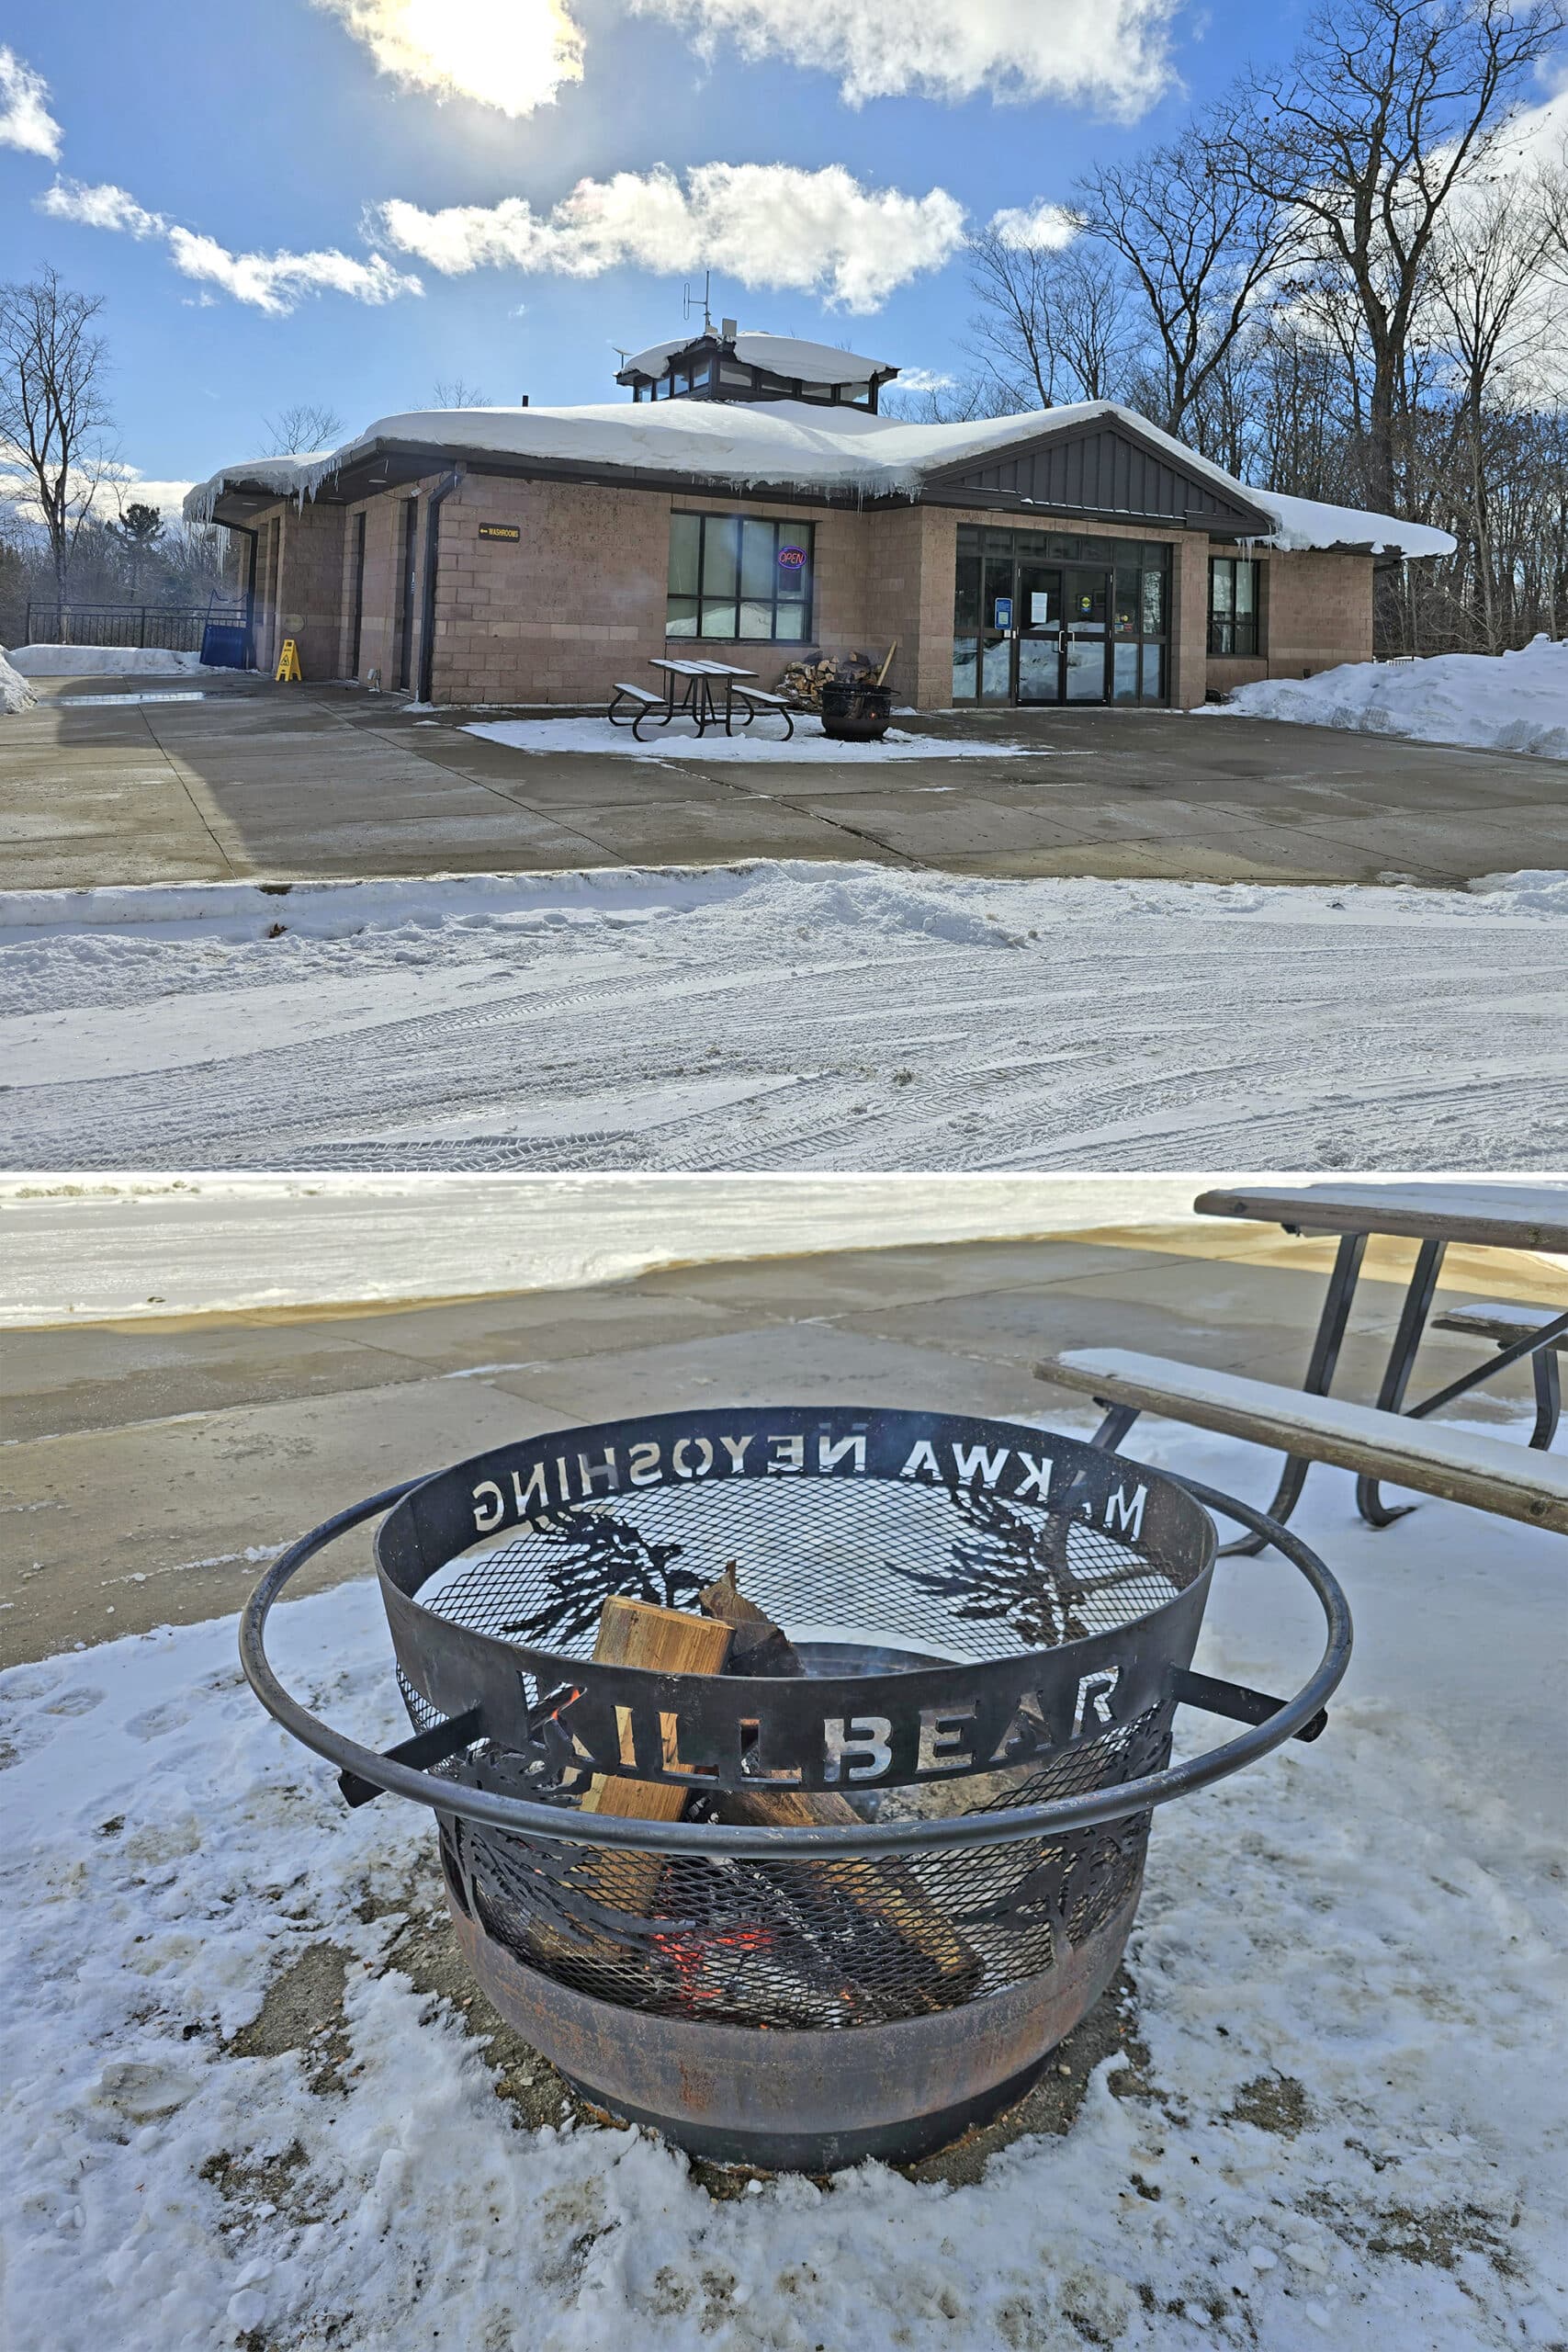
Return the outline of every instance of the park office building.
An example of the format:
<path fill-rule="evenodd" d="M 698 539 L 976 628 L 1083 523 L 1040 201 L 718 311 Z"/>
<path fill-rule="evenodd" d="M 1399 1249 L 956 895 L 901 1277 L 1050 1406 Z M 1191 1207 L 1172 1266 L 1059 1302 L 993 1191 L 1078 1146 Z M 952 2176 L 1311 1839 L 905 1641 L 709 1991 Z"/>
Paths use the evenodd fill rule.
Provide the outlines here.
<path fill-rule="evenodd" d="M 827 346 L 733 329 L 638 353 L 616 378 L 629 396 L 615 405 L 422 412 L 388 417 L 330 454 L 236 464 L 190 492 L 185 512 L 244 533 L 256 666 L 269 670 L 292 638 L 306 679 L 359 679 L 442 704 L 601 705 L 618 679 L 654 684 L 649 659 L 694 654 L 744 666 L 768 687 L 801 655 L 895 652 L 890 676 L 898 701 L 926 709 L 1069 704 L 1189 707 L 1238 684 L 1371 658 L 1374 566 L 1450 549 L 1446 534 L 1381 516 L 1249 490 L 1127 409 L 1104 401 L 964 424 L 919 424 L 878 413 L 879 393 L 897 368 Z"/>

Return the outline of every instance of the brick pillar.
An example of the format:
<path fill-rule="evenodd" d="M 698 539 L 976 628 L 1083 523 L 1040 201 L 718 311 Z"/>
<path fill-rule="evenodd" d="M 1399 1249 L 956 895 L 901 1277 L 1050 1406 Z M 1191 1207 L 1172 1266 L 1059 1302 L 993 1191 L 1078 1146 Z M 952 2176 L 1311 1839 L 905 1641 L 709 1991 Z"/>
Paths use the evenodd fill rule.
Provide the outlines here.
<path fill-rule="evenodd" d="M 1203 702 L 1206 685 L 1209 542 L 1206 537 L 1194 534 L 1179 540 L 1174 550 L 1172 594 L 1171 705 L 1176 707 L 1191 709 Z"/>
<path fill-rule="evenodd" d="M 281 509 L 276 629 L 272 655 L 274 666 L 284 638 L 295 639 L 303 675 L 310 680 L 337 676 L 342 655 L 343 594 L 345 509 L 306 499 L 300 505 L 290 503 Z"/>

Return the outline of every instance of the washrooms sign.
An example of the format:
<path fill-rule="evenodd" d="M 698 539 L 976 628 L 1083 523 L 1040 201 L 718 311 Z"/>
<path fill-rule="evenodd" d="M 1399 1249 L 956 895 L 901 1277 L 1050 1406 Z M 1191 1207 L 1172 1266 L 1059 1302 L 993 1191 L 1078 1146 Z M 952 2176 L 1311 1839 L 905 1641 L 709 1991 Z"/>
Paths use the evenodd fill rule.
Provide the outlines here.
<path fill-rule="evenodd" d="M 507 524 L 480 524 L 478 527 L 478 536 L 480 540 L 507 543 L 519 543 L 521 537 L 520 526 Z"/>

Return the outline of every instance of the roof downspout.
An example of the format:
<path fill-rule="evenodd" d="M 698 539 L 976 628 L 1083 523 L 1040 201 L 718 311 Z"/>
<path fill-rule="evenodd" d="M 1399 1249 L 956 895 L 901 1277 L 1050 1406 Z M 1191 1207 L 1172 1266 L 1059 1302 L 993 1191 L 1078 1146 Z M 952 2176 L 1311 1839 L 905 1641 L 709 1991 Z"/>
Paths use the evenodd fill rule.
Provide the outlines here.
<path fill-rule="evenodd" d="M 460 463 L 430 492 L 427 502 L 418 697 L 422 703 L 430 703 L 433 690 L 439 526 L 439 509 L 463 479 L 466 469 Z"/>

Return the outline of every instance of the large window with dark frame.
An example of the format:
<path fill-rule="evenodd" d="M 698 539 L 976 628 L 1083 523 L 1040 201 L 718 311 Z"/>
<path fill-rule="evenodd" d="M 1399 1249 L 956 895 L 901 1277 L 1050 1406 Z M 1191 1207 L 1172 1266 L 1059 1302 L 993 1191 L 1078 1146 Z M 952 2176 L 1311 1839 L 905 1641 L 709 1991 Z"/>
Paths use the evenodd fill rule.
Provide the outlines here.
<path fill-rule="evenodd" d="M 814 526 L 745 515 L 675 512 L 671 517 L 666 628 L 668 637 L 759 641 L 803 642 L 810 636 L 813 593 Z"/>
<path fill-rule="evenodd" d="M 1258 620 L 1258 563 L 1255 560 L 1224 557 L 1211 558 L 1208 638 L 1208 654 L 1219 657 L 1254 657 L 1259 650 Z"/>

